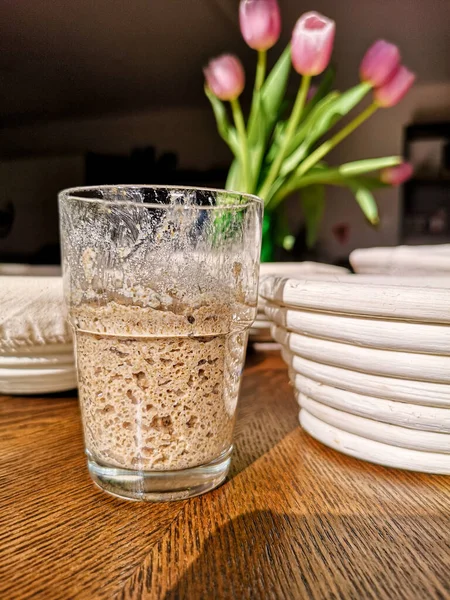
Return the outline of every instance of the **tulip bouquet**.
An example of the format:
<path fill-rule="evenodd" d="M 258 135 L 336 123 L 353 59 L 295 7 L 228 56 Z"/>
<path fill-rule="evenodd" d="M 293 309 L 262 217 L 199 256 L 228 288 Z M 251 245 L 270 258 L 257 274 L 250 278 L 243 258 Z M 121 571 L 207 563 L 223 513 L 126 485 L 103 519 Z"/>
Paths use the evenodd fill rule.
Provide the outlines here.
<path fill-rule="evenodd" d="M 415 76 L 400 62 L 400 54 L 397 46 L 382 40 L 373 43 L 361 62 L 359 84 L 343 93 L 332 90 L 333 70 L 329 66 L 335 35 L 335 22 L 320 14 L 311 11 L 300 17 L 293 30 L 291 41 L 267 76 L 266 71 L 267 51 L 280 39 L 281 19 L 277 0 L 240 0 L 240 28 L 245 41 L 258 55 L 250 114 L 246 122 L 238 99 L 245 86 L 244 68 L 238 58 L 232 55 L 223 55 L 210 61 L 204 72 L 206 81 L 205 92 L 213 108 L 219 133 L 230 148 L 235 158 L 230 168 L 226 184 L 226 189 L 258 194 L 265 202 L 262 260 L 272 260 L 275 243 L 280 243 L 289 251 L 295 240 L 276 211 L 282 200 L 299 190 L 306 227 L 306 242 L 309 247 L 314 246 L 325 205 L 325 185 L 344 186 L 351 191 L 369 222 L 375 226 L 379 220 L 377 206 L 372 193 L 375 188 L 401 183 L 411 176 L 412 168 L 398 156 L 366 159 L 330 167 L 324 159 L 329 152 L 379 109 L 390 107 L 398 103 L 412 85 Z M 297 94 L 290 109 L 285 97 L 291 66 L 301 77 Z M 340 129 L 336 129 L 336 124 L 362 101 L 371 91 L 373 96 L 371 103 Z M 312 78 L 323 74 L 318 86 L 313 84 Z M 230 119 L 226 102 L 230 105 L 233 123 Z M 332 127 L 333 133 L 326 137 Z"/>

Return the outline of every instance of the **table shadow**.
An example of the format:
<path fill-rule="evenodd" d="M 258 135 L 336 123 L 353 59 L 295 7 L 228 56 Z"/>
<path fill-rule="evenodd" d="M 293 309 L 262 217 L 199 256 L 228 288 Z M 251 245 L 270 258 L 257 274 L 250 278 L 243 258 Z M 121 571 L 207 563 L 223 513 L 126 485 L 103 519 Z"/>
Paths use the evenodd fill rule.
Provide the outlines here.
<path fill-rule="evenodd" d="M 242 384 L 241 397 L 238 404 L 236 424 L 234 438 L 234 448 L 228 480 L 233 478 L 277 445 L 295 429 L 299 427 L 298 415 L 299 409 L 288 380 L 287 372 L 283 369 L 274 369 L 269 371 L 259 370 L 245 376 Z"/>
<path fill-rule="evenodd" d="M 447 574 L 436 557 L 447 548 L 450 524 L 443 513 L 432 520 L 426 515 L 407 516 L 379 514 L 372 515 L 317 513 L 304 515 L 278 514 L 270 510 L 257 510 L 239 516 L 220 527 L 206 539 L 196 560 L 182 575 L 174 587 L 165 594 L 164 600 L 221 599 L 303 599 L 312 598 L 335 599 L 444 597 L 445 591 L 449 591 Z M 433 555 L 428 556 L 424 547 L 424 535 L 434 547 Z M 420 554 L 424 570 L 417 569 L 415 559 Z"/>
<path fill-rule="evenodd" d="M 274 597 L 275 587 L 280 592 L 282 588 L 279 581 L 272 582 L 274 589 L 268 589 L 267 582 L 276 564 L 279 569 L 285 561 L 286 552 L 289 546 L 291 553 L 294 542 L 294 532 L 302 527 L 302 518 L 287 514 L 279 515 L 269 510 L 261 510 L 250 512 L 231 520 L 208 537 L 204 544 L 200 555 L 181 577 L 175 586 L 164 596 L 164 600 L 175 600 L 209 599 L 218 598 L 222 600 L 231 599 Z"/>

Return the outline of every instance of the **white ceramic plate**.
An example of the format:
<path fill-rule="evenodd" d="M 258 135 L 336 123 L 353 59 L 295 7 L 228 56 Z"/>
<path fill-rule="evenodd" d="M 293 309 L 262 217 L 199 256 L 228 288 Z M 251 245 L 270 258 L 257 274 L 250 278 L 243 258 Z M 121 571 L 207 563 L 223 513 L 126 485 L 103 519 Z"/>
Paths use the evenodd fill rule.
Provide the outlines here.
<path fill-rule="evenodd" d="M 429 452 L 450 453 L 450 434 L 446 433 L 434 432 L 411 429 L 374 420 L 351 414 L 328 406 L 310 398 L 304 394 L 299 394 L 299 403 L 302 408 L 306 409 L 308 413 L 323 421 L 340 429 L 368 439 L 391 445 Z"/>
<path fill-rule="evenodd" d="M 297 355 L 322 363 L 361 372 L 390 377 L 450 384 L 450 356 L 446 356 L 400 352 L 355 346 L 289 332 L 283 328 L 274 325 L 271 330 L 274 339 Z"/>
<path fill-rule="evenodd" d="M 413 380 L 398 379 L 363 373 L 316 362 L 296 355 L 283 348 L 282 353 L 284 359 L 294 372 L 308 377 L 320 383 L 361 394 L 384 399 L 403 402 L 425 406 L 432 406 L 450 408 L 450 388 L 449 384 L 443 384 Z"/>
<path fill-rule="evenodd" d="M 450 278 L 394 278 L 363 275 L 343 275 L 325 276 L 311 275 L 302 279 L 287 279 L 279 277 L 267 277 L 262 280 L 260 287 L 260 293 L 265 299 L 277 304 L 309 310 L 340 313 L 421 322 L 433 322 L 450 324 Z"/>
<path fill-rule="evenodd" d="M 43 344 L 31 346 L 24 345 L 9 349 L 6 351 L 0 352 L 0 361 L 2 357 L 19 358 L 23 357 L 28 358 L 38 357 L 39 358 L 51 358 L 55 356 L 64 356 L 71 355 L 73 359 L 74 353 L 73 344 L 53 343 L 55 344 Z"/>
<path fill-rule="evenodd" d="M 281 276 L 279 275 L 288 276 L 306 275 L 315 273 L 328 274 L 342 274 L 350 272 L 346 268 L 332 265 L 308 261 L 304 261 L 302 262 L 283 262 L 261 263 L 260 268 L 260 276 L 272 275 Z"/>
<path fill-rule="evenodd" d="M 0 263 L 0 275 L 9 276 L 61 276 L 62 270 L 60 266 L 46 265 L 34 265 L 15 263 Z"/>
<path fill-rule="evenodd" d="M 450 475 L 450 455 L 442 453 L 426 452 L 398 447 L 367 439 L 357 435 L 350 433 L 324 422 L 302 409 L 300 413 L 300 424 L 311 436 L 328 446 L 338 451 L 356 458 L 385 466 L 414 471 Z"/>
<path fill-rule="evenodd" d="M 0 368 L 0 394 L 43 394 L 64 391 L 73 389 L 77 387 L 77 383 L 75 367 L 67 367 L 43 369 L 15 369 Z"/>
<path fill-rule="evenodd" d="M 9 369 L 34 370 L 44 368 L 49 368 L 63 366 L 70 366 L 74 367 L 74 356 L 73 351 L 69 353 L 45 354 L 40 356 L 36 355 L 26 356 L 6 356 L 0 355 L 0 369 L 5 368 Z"/>
<path fill-rule="evenodd" d="M 259 329 L 263 329 L 270 330 L 271 325 L 272 325 L 271 321 L 266 319 L 267 320 L 255 320 L 252 325 L 252 328 Z"/>
<path fill-rule="evenodd" d="M 256 316 L 255 319 L 255 321 L 263 321 L 267 322 L 268 320 L 268 318 L 264 311 L 259 311 Z"/>
<path fill-rule="evenodd" d="M 405 428 L 443 433 L 450 433 L 450 408 L 444 408 L 420 405 L 382 399 L 343 390 L 317 382 L 303 375 L 293 373 L 293 383 L 296 389 L 297 396 L 302 394 L 320 403 L 345 412 Z"/>
<path fill-rule="evenodd" d="M 416 246 L 404 246 L 360 249 L 353 251 L 350 255 L 350 262 L 357 273 L 380 273 L 394 275 L 402 274 L 406 275 L 419 274 L 429 275 L 433 273 L 438 274 L 450 274 L 450 244 L 442 245 Z"/>
<path fill-rule="evenodd" d="M 407 352 L 450 355 L 450 326 L 446 325 L 417 323 L 356 317 L 281 307 L 269 302 L 265 308 L 266 315 L 278 325 L 297 333 L 359 346 Z"/>

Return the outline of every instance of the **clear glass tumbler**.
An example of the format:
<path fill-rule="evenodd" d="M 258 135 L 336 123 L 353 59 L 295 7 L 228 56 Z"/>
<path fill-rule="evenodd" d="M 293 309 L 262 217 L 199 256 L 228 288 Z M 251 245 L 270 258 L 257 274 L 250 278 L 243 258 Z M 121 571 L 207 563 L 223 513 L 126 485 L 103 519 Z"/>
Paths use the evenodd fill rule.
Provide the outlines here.
<path fill-rule="evenodd" d="M 144 186 L 102 186 L 69 189 L 60 193 L 59 202 L 65 296 L 75 340 L 80 402 L 89 471 L 93 480 L 104 490 L 119 497 L 140 500 L 171 500 L 187 498 L 213 489 L 223 481 L 229 469 L 236 408 L 249 328 L 255 317 L 256 311 L 263 206 L 261 200 L 253 196 L 216 190 Z"/>

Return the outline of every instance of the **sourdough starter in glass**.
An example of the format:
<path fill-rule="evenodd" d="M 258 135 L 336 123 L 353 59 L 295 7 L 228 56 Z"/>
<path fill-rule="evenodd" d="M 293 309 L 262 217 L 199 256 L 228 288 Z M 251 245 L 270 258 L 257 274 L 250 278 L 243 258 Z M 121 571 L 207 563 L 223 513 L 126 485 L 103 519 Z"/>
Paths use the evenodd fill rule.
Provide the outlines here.
<path fill-rule="evenodd" d="M 84 424 L 86 449 L 96 462 L 128 469 L 159 470 L 179 470 L 207 463 L 229 449 L 231 445 L 241 366 L 245 349 L 246 333 L 235 329 L 230 306 L 221 305 L 217 299 L 209 298 L 200 305 L 193 307 L 178 305 L 175 312 L 112 302 L 104 306 L 84 305 L 73 311 L 79 376 L 79 393 Z"/>
<path fill-rule="evenodd" d="M 122 498 L 158 501 L 188 498 L 211 490 L 224 481 L 230 465 L 233 429 L 248 330 L 255 317 L 256 311 L 262 215 L 262 202 L 257 198 L 227 191 L 145 186 L 102 186 L 94 188 L 78 188 L 61 192 L 59 199 L 65 296 L 75 341 L 80 404 L 89 472 L 94 482 L 104 490 Z"/>

